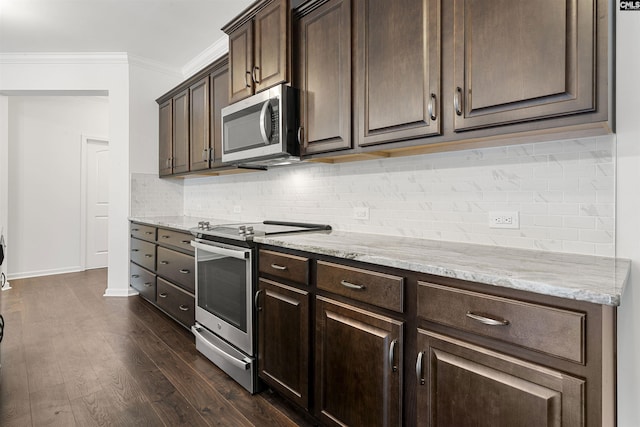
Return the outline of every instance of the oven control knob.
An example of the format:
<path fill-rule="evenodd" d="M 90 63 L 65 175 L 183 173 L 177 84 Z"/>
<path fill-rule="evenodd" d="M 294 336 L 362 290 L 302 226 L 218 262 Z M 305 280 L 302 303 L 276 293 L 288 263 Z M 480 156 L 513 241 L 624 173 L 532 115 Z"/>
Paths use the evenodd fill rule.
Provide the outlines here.
<path fill-rule="evenodd" d="M 238 234 L 242 234 L 241 235 L 246 233 L 247 229 L 247 227 L 243 225 L 242 225 L 238 227 Z"/>
<path fill-rule="evenodd" d="M 250 235 L 253 234 L 254 230 L 253 226 L 247 226 L 246 229 L 246 234 Z"/>

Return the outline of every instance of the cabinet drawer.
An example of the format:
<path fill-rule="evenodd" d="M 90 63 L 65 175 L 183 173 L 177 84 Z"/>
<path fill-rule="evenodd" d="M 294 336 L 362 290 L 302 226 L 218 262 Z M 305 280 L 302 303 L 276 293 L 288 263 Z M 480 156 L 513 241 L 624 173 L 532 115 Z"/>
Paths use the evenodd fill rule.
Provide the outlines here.
<path fill-rule="evenodd" d="M 586 314 L 582 313 L 458 289 L 440 285 L 418 281 L 418 315 L 423 319 L 518 345 L 530 349 L 579 363 L 584 363 L 586 327 Z"/>
<path fill-rule="evenodd" d="M 194 253 L 194 249 L 190 243 L 194 236 L 190 233 L 187 233 L 176 231 L 159 228 L 157 234 L 157 242 L 161 244 L 171 245 L 188 251 L 191 253 Z"/>
<path fill-rule="evenodd" d="M 131 238 L 131 255 L 130 259 L 137 264 L 149 270 L 155 270 L 156 248 L 155 243 L 147 242 L 148 241 L 140 240 L 135 238 Z"/>
<path fill-rule="evenodd" d="M 188 255 L 162 247 L 157 248 L 158 253 L 157 274 L 165 278 L 170 280 L 176 284 L 191 292 L 195 292 L 195 260 L 193 256 Z"/>
<path fill-rule="evenodd" d="M 318 288 L 359 301 L 400 312 L 403 312 L 404 278 L 387 274 L 341 265 L 323 261 L 317 261 L 317 284 Z"/>
<path fill-rule="evenodd" d="M 130 223 L 130 232 L 132 237 L 149 241 L 156 241 L 156 227 L 141 224 L 137 223 Z"/>
<path fill-rule="evenodd" d="M 161 278 L 157 278 L 157 305 L 185 326 L 190 327 L 195 323 L 195 300 L 194 296 L 175 286 Z"/>
<path fill-rule="evenodd" d="M 280 253 L 267 250 L 259 250 L 259 272 L 307 285 L 309 282 L 309 258 Z"/>
<path fill-rule="evenodd" d="M 152 273 L 134 263 L 130 263 L 130 285 L 139 292 L 141 296 L 150 301 L 155 302 L 156 298 L 156 276 Z"/>

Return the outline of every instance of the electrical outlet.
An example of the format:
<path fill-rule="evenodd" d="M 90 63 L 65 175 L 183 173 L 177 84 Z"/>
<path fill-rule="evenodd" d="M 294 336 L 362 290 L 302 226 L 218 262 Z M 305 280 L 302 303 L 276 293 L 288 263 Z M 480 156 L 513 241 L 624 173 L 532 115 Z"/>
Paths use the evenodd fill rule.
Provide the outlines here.
<path fill-rule="evenodd" d="M 511 211 L 509 212 L 489 212 L 489 228 L 502 228 L 519 229 L 519 211 Z"/>
<path fill-rule="evenodd" d="M 240 214 L 242 210 L 240 205 L 234 205 L 233 208 L 233 213 L 238 214 Z"/>
<path fill-rule="evenodd" d="M 355 219 L 362 220 L 369 220 L 369 207 L 354 207 L 353 210 L 353 216 Z"/>

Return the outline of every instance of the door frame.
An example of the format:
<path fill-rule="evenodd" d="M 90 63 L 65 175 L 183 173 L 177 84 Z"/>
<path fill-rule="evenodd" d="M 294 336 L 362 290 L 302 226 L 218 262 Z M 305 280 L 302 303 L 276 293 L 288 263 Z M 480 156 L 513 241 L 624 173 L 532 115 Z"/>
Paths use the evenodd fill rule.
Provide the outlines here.
<path fill-rule="evenodd" d="M 81 271 L 86 271 L 87 229 L 87 193 L 88 189 L 87 182 L 87 177 L 88 167 L 87 162 L 88 144 L 93 141 L 109 144 L 109 138 L 102 136 L 96 136 L 81 134 L 81 172 L 80 217 L 80 263 Z"/>

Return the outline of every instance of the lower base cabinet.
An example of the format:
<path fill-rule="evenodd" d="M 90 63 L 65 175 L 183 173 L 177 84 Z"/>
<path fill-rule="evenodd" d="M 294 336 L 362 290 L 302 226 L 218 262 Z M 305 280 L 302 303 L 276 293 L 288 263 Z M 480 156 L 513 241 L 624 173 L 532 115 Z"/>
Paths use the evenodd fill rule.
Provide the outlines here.
<path fill-rule="evenodd" d="M 403 355 L 402 322 L 346 304 L 318 296 L 316 302 L 316 392 L 318 416 L 326 425 L 349 426 L 400 426 L 402 421 L 402 365 Z"/>
<path fill-rule="evenodd" d="M 493 427 L 506 426 L 535 427 L 554 426 L 573 427 L 585 425 L 585 381 L 551 369 L 508 356 L 449 337 L 428 331 L 419 329 L 417 342 L 419 350 L 416 365 L 416 372 L 418 379 L 418 425 L 439 427 L 460 426 Z"/>
<path fill-rule="evenodd" d="M 195 300 L 192 294 L 186 292 L 159 277 L 157 279 L 157 293 L 156 304 L 165 311 L 185 326 L 195 324 Z"/>

